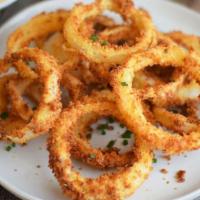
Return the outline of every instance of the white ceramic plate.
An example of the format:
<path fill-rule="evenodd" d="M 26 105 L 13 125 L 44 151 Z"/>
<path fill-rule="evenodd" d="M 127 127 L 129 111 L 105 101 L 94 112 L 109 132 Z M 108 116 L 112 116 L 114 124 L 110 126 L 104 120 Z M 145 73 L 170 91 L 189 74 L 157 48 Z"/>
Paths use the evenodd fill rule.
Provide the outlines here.
<path fill-rule="evenodd" d="M 19 197 L 23 199 L 34 200 L 62 200 L 66 199 L 63 195 L 57 183 L 48 166 L 48 154 L 46 150 L 46 138 L 42 137 L 31 142 L 25 147 L 18 146 L 9 152 L 5 151 L 6 144 L 2 143 L 0 145 L 0 184 Z M 149 178 L 135 194 L 127 199 L 132 200 L 173 200 L 171 199 L 188 200 L 193 199 L 200 195 L 200 175 L 199 171 L 200 161 L 200 151 L 195 151 L 181 156 L 174 156 L 171 161 L 165 161 L 158 153 L 158 163 L 154 164 L 154 169 Z M 136 4 L 145 8 L 150 12 L 156 25 L 160 30 L 164 31 L 181 30 L 186 32 L 200 35 L 200 15 L 185 8 L 169 2 L 157 0 L 136 0 Z M 7 22 L 0 30 L 0 39 L 1 43 L 0 48 L 0 54 L 2 57 L 6 49 L 6 41 L 9 34 L 18 26 L 26 21 L 33 16 L 43 11 L 50 11 L 62 8 L 71 8 L 75 2 L 80 2 L 80 0 L 73 0 L 69 1 L 59 0 L 40 3 L 23 11 Z M 175 182 L 174 175 L 179 170 L 186 170 L 186 181 L 181 184 Z M 83 173 L 88 176 L 94 176 L 97 172 L 88 168 L 83 171 Z M 165 175 L 160 173 L 160 169 L 163 168 L 167 169 L 169 173 Z M 42 166 L 37 169 L 37 165 Z M 76 166 L 81 165 L 76 163 Z M 96 142 L 101 140 L 97 139 Z M 90 2 L 85 0 L 84 2 Z"/>
<path fill-rule="evenodd" d="M 8 6 L 16 1 L 17 0 L 0 0 L 0 10 Z"/>

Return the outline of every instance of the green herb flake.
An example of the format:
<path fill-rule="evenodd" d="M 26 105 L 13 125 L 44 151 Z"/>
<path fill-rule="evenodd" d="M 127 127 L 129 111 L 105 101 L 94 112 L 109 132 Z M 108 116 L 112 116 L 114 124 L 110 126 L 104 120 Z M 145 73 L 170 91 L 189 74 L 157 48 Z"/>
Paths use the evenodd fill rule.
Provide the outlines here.
<path fill-rule="evenodd" d="M 8 117 L 9 116 L 7 112 L 3 112 L 4 113 L 1 113 L 0 117 L 2 118 L 0 119 L 6 120 Z"/>
<path fill-rule="evenodd" d="M 107 148 L 109 148 L 109 149 L 113 147 L 115 145 L 116 141 L 117 140 L 112 140 L 107 144 Z"/>
<path fill-rule="evenodd" d="M 99 40 L 99 37 L 98 36 L 94 34 L 95 35 L 91 35 L 90 40 L 93 40 L 91 41 L 95 42 Z"/>
<path fill-rule="evenodd" d="M 123 140 L 122 144 L 125 146 L 128 145 L 128 140 Z"/>
<path fill-rule="evenodd" d="M 90 154 L 89 157 L 91 159 L 95 159 L 96 158 L 96 154 Z"/>
<path fill-rule="evenodd" d="M 123 86 L 127 86 L 129 85 L 125 82 L 121 82 L 121 85 Z"/>
<path fill-rule="evenodd" d="M 97 127 L 98 130 L 104 130 L 109 128 L 108 124 L 99 124 Z"/>
<path fill-rule="evenodd" d="M 121 138 L 131 138 L 132 134 L 132 132 L 128 130 L 126 130 L 121 136 Z"/>
<path fill-rule="evenodd" d="M 157 158 L 154 157 L 152 161 L 153 163 L 157 163 Z"/>
<path fill-rule="evenodd" d="M 11 144 L 6 146 L 5 149 L 5 150 L 9 152 L 10 150 L 11 152 L 12 148 L 16 147 L 16 144 L 14 143 Z"/>
<path fill-rule="evenodd" d="M 100 43 L 102 44 L 100 45 L 105 46 L 109 44 L 108 41 L 105 40 Z"/>
<path fill-rule="evenodd" d="M 16 144 L 14 143 L 12 143 L 12 147 L 16 147 Z"/>
<path fill-rule="evenodd" d="M 102 130 L 101 133 L 101 135 L 106 135 L 106 131 L 104 130 Z"/>
<path fill-rule="evenodd" d="M 111 117 L 110 117 L 107 119 L 109 123 L 114 123 L 116 121 Z"/>
<path fill-rule="evenodd" d="M 11 152 L 12 147 L 9 145 L 5 147 L 5 150 L 9 152 L 10 150 Z"/>
<path fill-rule="evenodd" d="M 120 124 L 120 127 L 122 128 L 126 127 L 122 124 Z"/>

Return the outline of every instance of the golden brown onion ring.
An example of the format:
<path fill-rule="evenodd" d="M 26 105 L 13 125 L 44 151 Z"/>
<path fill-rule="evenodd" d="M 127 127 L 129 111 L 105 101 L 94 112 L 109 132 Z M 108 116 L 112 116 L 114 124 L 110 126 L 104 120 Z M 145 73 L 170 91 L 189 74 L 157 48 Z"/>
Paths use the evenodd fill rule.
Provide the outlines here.
<path fill-rule="evenodd" d="M 170 32 L 166 34 L 168 36 L 174 41 L 181 46 L 189 50 L 194 50 L 198 52 L 200 52 L 200 37 L 194 35 L 190 35 L 182 32 L 180 31 L 173 31 L 175 32 Z"/>
<path fill-rule="evenodd" d="M 189 73 L 193 77 L 199 81 L 200 76 L 196 75 L 195 74 L 199 68 L 200 64 L 198 57 L 193 54 L 193 55 L 188 56 L 188 54 L 179 48 L 175 47 L 171 48 L 160 48 L 158 47 L 146 52 L 139 53 L 135 55 L 126 63 L 125 67 L 118 68 L 113 74 L 112 84 L 118 105 L 125 118 L 132 121 L 135 129 L 135 133 L 139 135 L 145 139 L 150 143 L 152 148 L 163 150 L 167 153 L 170 154 L 183 152 L 188 150 L 192 150 L 200 147 L 200 138 L 199 131 L 193 131 L 186 135 L 181 136 L 177 134 L 171 134 L 167 131 L 156 127 L 147 120 L 143 113 L 142 100 L 138 95 L 138 90 L 132 87 L 132 82 L 134 79 L 134 73 L 148 66 L 152 66 L 158 64 L 164 67 L 167 65 L 171 65 L 177 68 L 183 68 L 185 72 Z M 190 63 L 189 68 L 187 63 Z"/>
<path fill-rule="evenodd" d="M 48 52 L 56 58 L 58 59 L 59 63 L 63 64 L 63 63 L 67 64 L 71 63 L 71 65 L 75 64 L 79 61 L 79 57 L 81 57 L 81 55 L 79 55 L 79 51 L 75 51 L 77 50 L 71 48 L 71 46 L 67 43 L 66 45 L 62 31 L 61 29 L 60 32 L 56 32 L 49 37 L 45 38 L 40 42 L 42 44 L 39 44 L 40 48 L 41 48 Z M 88 34 L 89 34 L 100 32 L 109 27 L 113 27 L 115 24 L 113 20 L 105 16 L 101 16 L 101 15 L 94 19 L 89 19 L 86 21 L 87 25 L 86 24 L 82 24 L 81 31 L 86 32 L 87 30 Z M 91 30 L 86 29 L 88 22 L 91 26 Z"/>
<path fill-rule="evenodd" d="M 60 95 L 59 83 L 60 79 L 60 75 L 56 68 L 57 68 L 57 64 L 54 58 L 50 56 L 45 52 L 41 50 L 37 49 L 24 48 L 14 53 L 7 54 L 2 63 L 4 68 L 10 69 L 10 66 L 14 66 L 17 70 L 17 68 L 14 64 L 18 61 L 34 61 L 36 64 L 36 68 L 32 71 L 37 74 L 37 79 L 43 86 L 43 90 L 41 96 L 40 102 L 31 119 L 27 122 L 12 115 L 12 113 L 8 113 L 8 119 L 1 119 L 0 122 L 1 125 L 0 128 L 3 139 L 10 140 L 16 143 L 25 143 L 29 140 L 38 136 L 48 131 L 52 126 L 55 120 L 59 115 L 61 110 Z M 20 76 L 21 71 L 17 71 Z"/>
<path fill-rule="evenodd" d="M 30 107 L 24 102 L 23 97 L 22 95 L 24 94 L 26 89 L 29 88 L 29 87 L 33 81 L 34 80 L 28 79 L 21 79 L 16 77 L 14 80 L 14 78 L 10 80 L 9 81 L 7 85 L 7 89 L 10 100 L 11 106 L 11 112 L 15 113 L 13 114 L 18 114 L 23 120 L 28 121 L 29 121 L 33 114 L 33 111 L 31 107 Z"/>
<path fill-rule="evenodd" d="M 131 54 L 136 52 L 140 50 L 144 50 L 149 48 L 156 40 L 156 36 L 155 29 L 151 20 L 144 11 L 137 9 L 132 5 L 132 1 L 123 1 L 105 0 L 101 0 L 89 5 L 84 5 L 80 4 L 74 7 L 70 14 L 64 27 L 64 36 L 67 41 L 71 46 L 80 51 L 89 59 L 92 61 L 99 63 L 105 62 L 110 64 L 121 63 L 125 61 Z M 129 25 L 134 29 L 136 28 L 140 34 L 140 37 L 137 38 L 137 42 L 134 46 L 128 47 L 129 46 L 120 47 L 113 45 L 103 45 L 98 41 L 93 41 L 83 35 L 79 30 L 81 25 L 87 18 L 94 17 L 100 15 L 103 11 L 107 9 L 121 14 L 126 22 L 131 21 L 132 24 Z"/>
<path fill-rule="evenodd" d="M 121 41 L 127 42 L 132 41 L 135 34 L 131 32 L 133 32 L 133 31 L 129 26 L 125 25 L 120 25 L 110 29 L 108 29 L 102 32 L 100 35 L 107 39 L 110 38 L 116 42 L 114 43 L 121 43 Z M 134 85 L 138 87 L 147 87 L 148 85 L 152 86 L 152 84 L 161 84 L 162 80 L 158 77 L 155 76 L 154 73 L 150 73 L 144 70 L 145 71 L 140 71 L 135 74 Z M 109 82 L 111 71 L 119 65 L 113 65 L 105 63 L 102 63 L 98 65 L 96 64 L 91 66 L 90 68 L 93 73 L 101 80 L 105 82 Z M 157 41 L 158 39 L 156 46 L 162 47 L 166 47 L 177 46 L 170 38 L 159 32 L 157 32 Z"/>
<path fill-rule="evenodd" d="M 77 54 L 75 52 L 70 49 L 67 48 L 64 44 L 64 37 L 63 37 L 61 32 L 55 32 L 54 34 L 47 39 L 46 40 L 41 48 L 49 53 L 49 54 L 54 56 L 59 62 L 60 63 L 64 63 L 70 60 L 70 62 L 74 63 L 76 61 L 72 62 L 74 58 L 75 59 L 78 59 L 76 58 Z"/>
<path fill-rule="evenodd" d="M 6 88 L 6 84 L 7 84 L 9 80 L 17 76 L 15 75 L 11 74 L 13 75 L 6 75 L 0 78 L 0 113 L 7 112 L 7 106 L 9 99 L 7 91 L 5 88 Z"/>
<path fill-rule="evenodd" d="M 193 80 L 188 80 L 179 87 L 169 96 L 163 100 L 163 101 L 159 99 L 157 102 L 159 106 L 160 107 L 156 107 L 152 108 L 152 111 L 154 115 L 156 121 L 160 123 L 163 126 L 173 131 L 175 131 L 182 135 L 190 133 L 192 131 L 197 130 L 197 129 L 199 125 L 199 117 L 197 116 L 198 110 L 199 101 L 200 89 L 200 85 L 198 84 Z"/>
<path fill-rule="evenodd" d="M 197 124 L 191 122 L 188 118 L 183 115 L 179 114 L 176 113 L 176 114 L 169 111 L 164 108 L 159 107 L 155 107 L 154 109 L 153 107 L 153 113 L 156 121 L 159 123 L 163 126 L 175 132 L 176 132 L 181 135 L 188 134 L 195 131 L 199 131 L 199 128 Z"/>
<path fill-rule="evenodd" d="M 33 41 L 43 38 L 47 38 L 52 34 L 56 32 L 62 32 L 63 26 L 65 22 L 69 15 L 69 11 L 61 10 L 59 10 L 55 12 L 46 13 L 42 13 L 36 16 L 26 23 L 18 28 L 9 37 L 7 44 L 8 51 L 10 51 L 14 52 L 24 47 L 28 47 L 29 44 Z"/>
<path fill-rule="evenodd" d="M 71 137 L 71 147 L 72 145 L 71 152 L 72 156 L 81 160 L 89 164 L 98 168 L 109 168 L 127 166 L 131 164 L 131 157 L 134 157 L 134 155 L 131 151 L 124 154 L 120 154 L 114 150 L 108 150 L 110 151 L 96 149 L 91 146 L 85 138 L 86 138 L 87 130 L 92 123 L 96 122 L 98 118 L 104 117 L 109 115 L 112 107 L 107 112 L 106 107 L 103 113 L 96 112 L 96 111 L 89 113 L 85 109 L 89 107 L 94 107 L 96 102 L 102 102 L 106 99 L 110 101 L 114 101 L 114 97 L 110 91 L 104 92 L 93 93 L 92 97 L 87 97 L 83 98 L 79 101 L 73 103 L 73 108 L 69 109 L 73 113 L 75 114 L 75 108 L 78 107 L 78 109 L 81 114 L 78 121 L 79 121 L 78 126 L 74 127 L 73 132 L 73 137 Z M 113 109 L 112 113 L 113 112 L 115 116 L 117 115 L 121 123 L 123 123 L 123 120 L 117 110 Z M 95 155 L 95 158 L 91 159 L 91 155 Z M 85 135 L 85 137 L 82 136 Z M 73 114 L 72 117 L 73 119 Z"/>
<path fill-rule="evenodd" d="M 65 194 L 73 199 L 87 200 L 95 197 L 96 200 L 115 199 L 123 199 L 133 193 L 143 182 L 148 177 L 150 170 L 151 172 L 152 155 L 149 150 L 143 139 L 136 137 L 136 141 L 134 149 L 134 156 L 130 157 L 132 164 L 128 167 L 124 167 L 119 169 L 115 172 L 102 175 L 96 179 L 86 178 L 82 177 L 78 172 L 76 172 L 72 166 L 71 156 L 70 152 L 72 147 L 70 143 L 73 139 L 74 125 L 79 125 L 79 117 L 87 115 L 95 112 L 103 116 L 106 114 L 112 115 L 118 119 L 119 115 L 115 116 L 116 107 L 114 102 L 107 99 L 107 98 L 97 101 L 90 97 L 90 103 L 86 105 L 80 102 L 64 110 L 60 118 L 56 123 L 54 128 L 51 132 L 48 142 L 48 149 L 50 153 L 50 159 L 49 163 Z"/>

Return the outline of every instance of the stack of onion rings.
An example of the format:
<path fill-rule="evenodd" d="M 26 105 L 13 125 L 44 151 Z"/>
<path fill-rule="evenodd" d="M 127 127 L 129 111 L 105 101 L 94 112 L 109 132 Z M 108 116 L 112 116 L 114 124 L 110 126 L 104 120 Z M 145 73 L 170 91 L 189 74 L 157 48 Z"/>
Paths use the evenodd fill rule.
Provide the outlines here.
<path fill-rule="evenodd" d="M 135 192 L 148 176 L 152 168 L 153 151 L 157 149 L 171 155 L 200 148 L 200 128 L 199 124 L 200 94 L 200 40 L 198 36 L 189 35 L 179 31 L 168 33 L 161 33 L 156 29 L 148 12 L 135 6 L 131 0 L 97 0 L 89 5 L 77 4 L 72 10 L 60 10 L 48 13 L 42 13 L 34 17 L 20 27 L 10 35 L 7 44 L 7 53 L 0 61 L 0 118 L 0 140 L 23 144 L 45 133 L 49 133 L 48 146 L 49 154 L 49 166 L 53 171 L 65 194 L 73 199 L 80 200 L 97 199 L 95 200 L 123 199 Z M 87 137 L 88 131 L 96 120 L 111 116 L 129 129 L 126 133 L 129 137 L 134 133 L 135 143 L 128 152 L 121 154 L 117 148 L 105 149 L 94 148 Z M 73 169 L 71 157 L 79 160 L 92 167 L 100 169 L 108 169 L 117 168 L 116 172 L 104 174 L 95 179 L 85 178 Z M 107 10 L 118 13 L 122 18 L 122 23 L 118 23 L 113 19 L 103 14 Z"/>

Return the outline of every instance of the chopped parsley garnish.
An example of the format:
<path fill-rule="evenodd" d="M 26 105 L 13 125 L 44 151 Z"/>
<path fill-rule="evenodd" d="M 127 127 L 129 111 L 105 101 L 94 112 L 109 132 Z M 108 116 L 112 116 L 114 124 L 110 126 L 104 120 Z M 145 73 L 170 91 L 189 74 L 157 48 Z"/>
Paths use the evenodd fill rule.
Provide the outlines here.
<path fill-rule="evenodd" d="M 98 41 L 99 39 L 98 35 L 92 34 L 94 35 L 91 35 L 90 39 L 94 42 Z"/>
<path fill-rule="evenodd" d="M 122 124 L 120 124 L 120 127 L 122 128 L 126 127 Z"/>
<path fill-rule="evenodd" d="M 117 140 L 112 140 L 107 144 L 107 148 L 111 148 L 115 145 L 116 141 Z"/>
<path fill-rule="evenodd" d="M 16 147 L 16 144 L 14 143 L 11 144 L 6 146 L 5 149 L 7 151 L 11 151 L 12 148 Z"/>
<path fill-rule="evenodd" d="M 113 126 L 109 126 L 109 125 L 105 123 L 106 124 L 101 124 L 97 126 L 97 130 L 99 130 L 103 132 L 103 131 L 108 130 L 113 130 L 114 129 Z M 106 134 L 101 134 L 104 135 Z"/>
<path fill-rule="evenodd" d="M 116 121 L 111 117 L 109 117 L 108 120 L 109 123 L 114 123 Z"/>
<path fill-rule="evenodd" d="M 8 112 L 4 112 L 2 113 L 1 113 L 0 117 L 2 118 L 0 119 L 6 120 L 7 119 L 9 115 L 8 116 Z"/>
<path fill-rule="evenodd" d="M 16 147 L 16 144 L 14 143 L 12 143 L 12 147 Z"/>
<path fill-rule="evenodd" d="M 108 41 L 104 40 L 101 42 L 102 47 L 103 46 L 105 46 L 109 44 Z"/>
<path fill-rule="evenodd" d="M 125 146 L 128 145 L 128 140 L 123 140 L 122 144 Z"/>
<path fill-rule="evenodd" d="M 101 135 L 106 135 L 106 131 L 104 130 L 102 130 L 101 133 Z"/>
<path fill-rule="evenodd" d="M 94 159 L 96 158 L 96 154 L 91 154 L 90 153 L 89 158 Z"/>
<path fill-rule="evenodd" d="M 128 130 L 127 130 L 120 136 L 123 138 L 131 138 L 132 134 L 132 132 Z"/>
<path fill-rule="evenodd" d="M 100 130 L 104 130 L 109 128 L 109 125 L 107 124 L 102 124 L 98 125 L 97 129 Z"/>
<path fill-rule="evenodd" d="M 155 158 L 153 158 L 152 162 L 155 163 L 157 163 L 157 159 Z"/>
<path fill-rule="evenodd" d="M 121 85 L 123 86 L 127 86 L 129 85 L 125 82 L 121 82 Z"/>
<path fill-rule="evenodd" d="M 9 151 L 13 148 L 9 145 L 7 146 L 6 146 L 5 150 L 8 151 Z"/>

